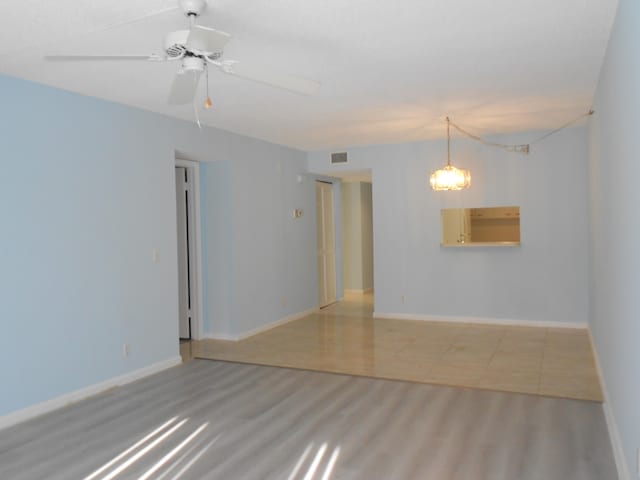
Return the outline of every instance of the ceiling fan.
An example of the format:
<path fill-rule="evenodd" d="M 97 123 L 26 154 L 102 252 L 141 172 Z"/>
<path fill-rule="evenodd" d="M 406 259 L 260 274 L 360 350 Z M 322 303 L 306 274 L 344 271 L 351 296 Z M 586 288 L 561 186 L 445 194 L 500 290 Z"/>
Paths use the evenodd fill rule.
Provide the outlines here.
<path fill-rule="evenodd" d="M 196 20 L 206 8 L 206 0 L 178 0 L 179 5 L 189 19 L 190 29 L 171 32 L 165 37 L 163 54 L 137 55 L 46 55 L 45 59 L 58 61 L 95 60 L 139 60 L 155 62 L 180 61 L 181 65 L 174 79 L 168 98 L 169 105 L 179 105 L 193 102 L 201 74 L 205 73 L 208 79 L 208 68 L 210 64 L 225 73 L 305 95 L 313 95 L 321 85 L 315 81 L 251 66 L 234 60 L 221 60 L 224 47 L 231 40 L 231 35 L 225 32 L 196 24 Z M 205 107 L 208 108 L 212 105 L 208 95 L 208 81 Z"/>

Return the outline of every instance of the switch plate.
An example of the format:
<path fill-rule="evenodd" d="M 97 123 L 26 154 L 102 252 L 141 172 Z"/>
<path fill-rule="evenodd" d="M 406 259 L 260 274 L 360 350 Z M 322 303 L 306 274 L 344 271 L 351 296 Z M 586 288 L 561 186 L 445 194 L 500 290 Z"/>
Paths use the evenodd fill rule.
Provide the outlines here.
<path fill-rule="evenodd" d="M 158 263 L 159 259 L 159 252 L 157 248 L 153 248 L 152 251 L 152 259 L 153 263 Z"/>
<path fill-rule="evenodd" d="M 123 344 L 123 357 L 128 357 L 130 353 L 130 346 L 128 343 L 124 343 L 126 344 Z"/>

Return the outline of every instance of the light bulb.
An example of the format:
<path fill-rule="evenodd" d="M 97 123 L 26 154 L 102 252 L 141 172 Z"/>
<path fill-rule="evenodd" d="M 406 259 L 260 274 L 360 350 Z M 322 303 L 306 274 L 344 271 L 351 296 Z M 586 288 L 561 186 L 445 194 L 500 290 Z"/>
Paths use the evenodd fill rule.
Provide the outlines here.
<path fill-rule="evenodd" d="M 205 99 L 204 106 L 207 110 L 208 109 L 212 107 L 212 102 L 210 98 L 208 97 Z"/>

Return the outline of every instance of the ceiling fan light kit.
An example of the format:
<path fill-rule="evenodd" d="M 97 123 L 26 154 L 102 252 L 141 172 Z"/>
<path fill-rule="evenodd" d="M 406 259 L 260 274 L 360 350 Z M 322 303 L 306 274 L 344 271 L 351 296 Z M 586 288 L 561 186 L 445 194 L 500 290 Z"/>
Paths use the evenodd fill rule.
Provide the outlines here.
<path fill-rule="evenodd" d="M 214 65 L 223 73 L 244 78 L 253 81 L 304 95 L 313 95 L 321 85 L 314 81 L 244 64 L 234 60 L 219 61 L 223 54 L 224 47 L 231 39 L 231 35 L 225 32 L 196 24 L 196 20 L 204 11 L 207 5 L 205 0 L 178 0 L 179 6 L 189 20 L 190 28 L 171 32 L 164 37 L 164 54 L 135 55 L 46 55 L 47 60 L 67 61 L 82 60 L 142 60 L 158 62 L 165 61 L 180 61 L 180 67 L 177 71 L 170 90 L 168 101 L 169 105 L 181 105 L 193 103 L 197 91 L 200 75 L 204 72 L 207 78 L 207 90 L 204 105 L 208 110 L 212 104 L 208 94 L 208 64 Z"/>

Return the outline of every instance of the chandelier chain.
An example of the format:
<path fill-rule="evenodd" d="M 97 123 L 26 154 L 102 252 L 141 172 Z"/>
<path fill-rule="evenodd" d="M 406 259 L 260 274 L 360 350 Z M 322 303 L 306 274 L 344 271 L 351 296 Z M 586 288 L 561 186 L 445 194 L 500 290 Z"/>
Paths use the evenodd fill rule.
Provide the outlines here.
<path fill-rule="evenodd" d="M 447 115 L 446 119 L 447 123 L 447 165 L 450 166 L 450 119 Z"/>
<path fill-rule="evenodd" d="M 595 113 L 593 109 L 590 109 L 587 113 L 582 114 L 568 122 L 542 136 L 535 139 L 527 144 L 514 145 L 489 141 L 477 135 L 471 133 L 453 122 L 451 122 L 449 117 L 446 117 L 448 128 L 448 136 L 449 134 L 449 125 L 453 126 L 458 131 L 464 135 L 487 146 L 499 148 L 512 152 L 528 154 L 530 151 L 530 146 L 541 141 L 558 132 L 572 125 L 583 118 L 593 115 Z"/>
<path fill-rule="evenodd" d="M 572 125 L 583 118 L 591 116 L 596 112 L 592 108 L 586 113 L 581 115 L 550 132 L 530 142 L 530 144 L 534 144 Z"/>

